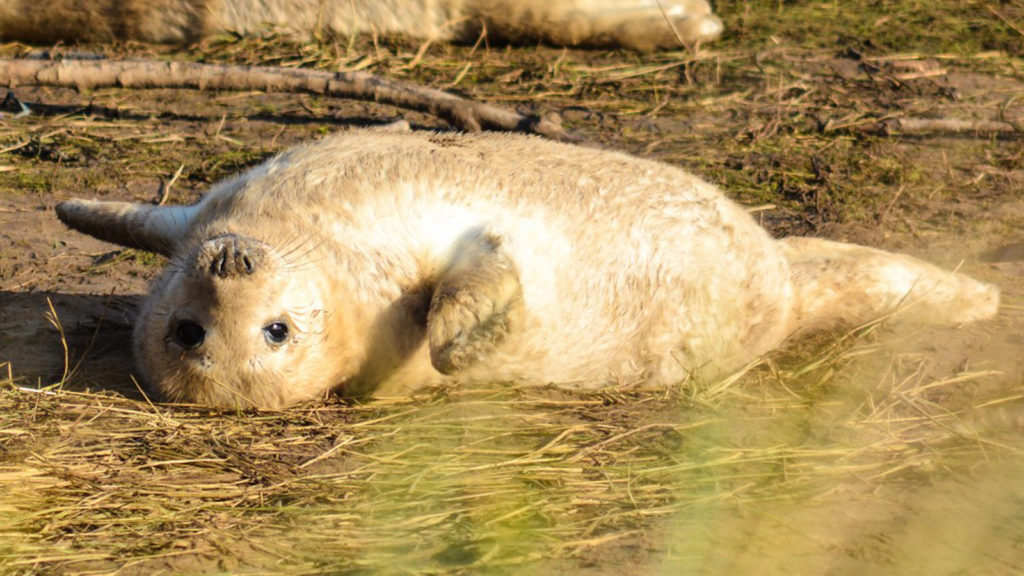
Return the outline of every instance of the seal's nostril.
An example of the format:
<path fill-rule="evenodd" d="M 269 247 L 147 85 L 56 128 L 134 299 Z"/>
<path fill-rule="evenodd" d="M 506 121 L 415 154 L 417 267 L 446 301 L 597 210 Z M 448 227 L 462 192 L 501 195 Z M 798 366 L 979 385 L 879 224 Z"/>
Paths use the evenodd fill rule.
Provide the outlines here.
<path fill-rule="evenodd" d="M 266 257 L 266 246 L 254 239 L 230 234 L 211 238 L 203 243 L 196 256 L 196 267 L 202 274 L 207 275 L 212 279 L 236 279 L 258 273 Z"/>
<path fill-rule="evenodd" d="M 205 329 L 200 325 L 192 321 L 182 321 L 176 327 L 173 332 L 176 342 L 189 351 L 198 348 L 202 345 L 205 339 Z"/>
<path fill-rule="evenodd" d="M 211 263 L 209 270 L 211 274 L 221 277 L 226 277 L 226 266 L 227 256 L 225 252 L 221 251 L 216 254 Z"/>

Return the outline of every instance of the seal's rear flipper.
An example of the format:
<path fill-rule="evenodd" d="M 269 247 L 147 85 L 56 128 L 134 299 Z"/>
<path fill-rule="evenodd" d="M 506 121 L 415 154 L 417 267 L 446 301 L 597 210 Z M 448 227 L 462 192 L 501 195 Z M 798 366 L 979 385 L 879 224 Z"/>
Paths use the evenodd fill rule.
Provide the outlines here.
<path fill-rule="evenodd" d="M 175 245 L 185 234 L 197 210 L 197 206 L 161 206 L 123 202 L 80 200 L 64 201 L 56 206 L 56 212 L 61 221 L 71 228 L 102 240 L 129 247 L 170 256 L 173 252 Z"/>
<path fill-rule="evenodd" d="M 891 314 L 896 318 L 932 323 L 957 323 L 977 321 L 994 316 L 999 308 L 999 292 L 997 288 L 960 274 L 945 271 L 915 258 L 865 247 L 813 238 L 794 238 L 778 240 L 790 265 L 794 288 L 793 331 L 825 329 L 841 325 L 852 326 L 863 324 Z"/>
<path fill-rule="evenodd" d="M 513 41 L 535 41 L 539 39 L 553 45 L 627 48 L 642 51 L 668 48 L 677 49 L 687 44 L 712 40 L 720 36 L 723 29 L 722 21 L 712 14 L 711 7 L 706 0 L 593 0 L 564 2 L 548 0 L 517 0 L 513 1 L 475 0 L 467 3 L 467 11 L 478 18 L 469 18 L 461 34 L 464 40 L 472 42 L 482 30 L 473 20 L 478 20 L 485 25 L 487 33 Z"/>
<path fill-rule="evenodd" d="M 451 260 L 436 280 L 427 320 L 427 331 L 432 365 L 442 374 L 453 374 L 487 358 L 504 339 L 523 313 L 522 289 L 516 268 L 502 248 L 500 240 L 484 233 L 471 233 L 457 243 Z"/>

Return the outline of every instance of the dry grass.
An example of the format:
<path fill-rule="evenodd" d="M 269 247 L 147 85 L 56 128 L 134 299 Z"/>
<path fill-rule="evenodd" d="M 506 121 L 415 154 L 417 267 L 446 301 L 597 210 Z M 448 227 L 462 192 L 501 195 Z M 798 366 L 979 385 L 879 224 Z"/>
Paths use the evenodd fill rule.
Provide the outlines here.
<path fill-rule="evenodd" d="M 532 571 L 635 560 L 652 570 L 781 563 L 784 549 L 818 574 L 822 556 L 884 569 L 901 566 L 884 542 L 853 557 L 837 550 L 889 529 L 891 538 L 943 540 L 966 549 L 957 568 L 1024 569 L 1012 552 L 1024 523 L 1017 509 L 1003 525 L 1003 498 L 1020 496 L 1019 424 L 1005 420 L 1021 407 L 1021 394 L 1007 395 L 996 374 L 967 371 L 939 380 L 926 376 L 927 361 L 910 354 L 893 354 L 863 335 L 854 341 L 814 346 L 823 353 L 811 363 L 784 358 L 754 367 L 735 382 L 671 389 L 614 388 L 598 393 L 568 393 L 545 387 L 504 386 L 436 391 L 423 397 L 358 405 L 330 402 L 274 413 L 228 414 L 153 405 L 108 394 L 23 390 L 9 380 L 0 385 L 0 510 L 8 522 L 0 532 L 0 564 L 7 573 L 133 573 L 253 570 L 258 573 L 506 572 L 526 566 Z M 944 513 L 953 484 L 967 479 L 989 488 L 972 496 L 971 517 L 953 516 L 915 527 L 911 522 L 927 513 Z M 958 538 L 965 521 L 988 535 L 966 543 Z"/>
<path fill-rule="evenodd" d="M 17 369 L 38 350 L 23 347 L 21 326 L 4 322 L 3 298 L 32 291 L 67 295 L 139 291 L 159 263 L 132 253 L 113 256 L 54 241 L 62 231 L 47 229 L 0 245 L 0 325 L 15 335 L 0 334 L 0 574 L 266 573 L 270 574 L 483 573 L 954 574 L 1024 573 L 1024 480 L 1019 278 L 976 266 L 970 271 L 1002 284 L 1008 299 L 1001 322 L 971 331 L 882 332 L 870 329 L 785 351 L 731 380 L 651 390 L 632 386 L 585 394 L 519 385 L 429 391 L 417 398 L 352 405 L 335 400 L 274 413 L 221 413 L 152 404 L 75 369 L 85 350 L 95 356 L 109 325 L 55 309 L 46 342 L 54 351 L 43 391 L 26 391 Z M 1024 227 L 1020 137 L 891 137 L 875 126 L 891 117 L 1020 118 L 1021 2 L 716 2 L 731 36 L 708 48 L 652 55 L 430 44 L 364 39 L 294 45 L 276 40 L 223 39 L 181 53 L 138 46 L 95 47 L 116 55 L 376 71 L 535 111 L 554 108 L 591 140 L 695 169 L 753 207 L 775 233 L 813 233 L 914 250 L 947 265 Z M 209 184 L 291 144 L 358 122 L 389 120 L 396 111 L 306 97 L 104 90 L 89 94 L 19 89 L 41 114 L 0 124 L 0 182 L 5 226 L 44 205 L 86 189 L 98 195 L 154 199 L 164 182 L 179 174 L 170 202 L 188 202 Z M 436 120 L 411 113 L 412 122 L 432 127 Z M 74 338 L 64 364 L 63 329 Z M 47 327 L 44 307 L 31 321 Z"/>

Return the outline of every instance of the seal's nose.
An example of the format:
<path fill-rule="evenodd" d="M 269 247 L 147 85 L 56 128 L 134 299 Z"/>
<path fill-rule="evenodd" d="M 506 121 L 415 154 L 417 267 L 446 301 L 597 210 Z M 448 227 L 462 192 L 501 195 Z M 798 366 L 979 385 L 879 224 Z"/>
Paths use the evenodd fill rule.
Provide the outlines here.
<path fill-rule="evenodd" d="M 202 274 L 207 274 L 212 278 L 240 278 L 254 274 L 262 265 L 266 257 L 266 249 L 261 242 L 247 237 L 230 234 L 212 238 L 204 242 L 200 248 L 196 261 L 196 269 Z"/>

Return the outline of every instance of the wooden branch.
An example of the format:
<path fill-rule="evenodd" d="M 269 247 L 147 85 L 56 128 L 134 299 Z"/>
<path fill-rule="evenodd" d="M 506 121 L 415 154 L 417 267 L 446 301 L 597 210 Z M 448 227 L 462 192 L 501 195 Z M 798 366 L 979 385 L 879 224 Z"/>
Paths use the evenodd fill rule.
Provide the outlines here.
<path fill-rule="evenodd" d="M 966 120 L 951 118 L 897 118 L 886 122 L 886 128 L 890 133 L 911 134 L 925 134 L 934 133 L 971 134 L 988 135 L 1021 133 L 1020 129 L 1012 123 L 998 120 Z"/>
<path fill-rule="evenodd" d="M 486 129 L 534 133 L 558 140 L 572 140 L 556 120 L 521 115 L 513 111 L 471 100 L 438 90 L 385 78 L 362 72 L 331 72 L 273 67 L 149 61 L 111 61 L 0 59 L 0 83 L 13 87 L 20 84 L 71 87 L 86 89 L 109 87 L 136 88 L 180 88 L 222 90 L 262 90 L 270 92 L 304 93 L 372 101 L 433 114 L 466 131 L 478 131 Z"/>
<path fill-rule="evenodd" d="M 852 131 L 884 136 L 901 135 L 929 136 L 934 135 L 963 135 L 983 137 L 1010 137 L 1016 135 L 1024 135 L 1024 130 L 1016 124 L 1003 120 L 968 120 L 952 118 L 889 118 L 877 121 L 864 121 L 837 127 L 825 126 L 824 131 L 843 130 Z"/>

